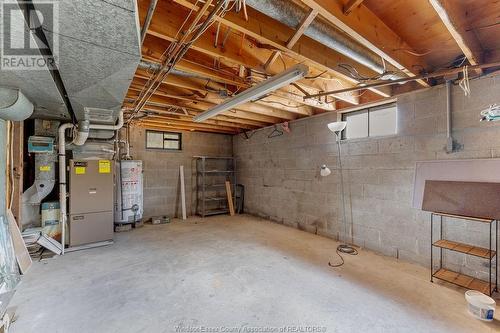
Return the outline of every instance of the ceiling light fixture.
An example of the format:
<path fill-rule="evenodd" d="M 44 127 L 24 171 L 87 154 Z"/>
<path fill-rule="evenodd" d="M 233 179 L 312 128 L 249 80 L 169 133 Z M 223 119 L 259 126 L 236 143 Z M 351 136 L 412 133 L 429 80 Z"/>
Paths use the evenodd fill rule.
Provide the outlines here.
<path fill-rule="evenodd" d="M 289 69 L 266 80 L 250 88 L 235 96 L 212 108 L 194 117 L 194 122 L 202 122 L 221 113 L 232 109 L 239 105 L 255 100 L 267 94 L 305 77 L 309 70 L 307 66 L 302 64 L 298 64 Z"/>

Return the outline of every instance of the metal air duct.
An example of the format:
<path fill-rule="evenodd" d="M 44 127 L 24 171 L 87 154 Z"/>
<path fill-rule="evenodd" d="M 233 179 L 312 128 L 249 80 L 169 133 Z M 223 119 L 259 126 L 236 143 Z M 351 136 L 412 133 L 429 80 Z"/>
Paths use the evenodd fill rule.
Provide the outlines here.
<path fill-rule="evenodd" d="M 353 41 L 344 33 L 316 19 L 310 25 L 303 34 L 314 40 L 348 57 L 380 74 L 384 73 L 385 69 L 380 57 L 366 49 L 361 45 Z M 256 10 L 282 23 L 291 28 L 295 29 L 307 14 L 301 7 L 291 2 L 283 0 L 246 0 L 246 4 Z M 405 76 L 390 75 L 386 79 L 395 79 L 404 77 Z"/>
<path fill-rule="evenodd" d="M 33 104 L 29 100 L 21 91 L 17 89 L 5 88 L 0 88 L 0 118 L 5 120 L 18 121 L 22 121 L 28 118 L 32 115 L 34 108 Z"/>

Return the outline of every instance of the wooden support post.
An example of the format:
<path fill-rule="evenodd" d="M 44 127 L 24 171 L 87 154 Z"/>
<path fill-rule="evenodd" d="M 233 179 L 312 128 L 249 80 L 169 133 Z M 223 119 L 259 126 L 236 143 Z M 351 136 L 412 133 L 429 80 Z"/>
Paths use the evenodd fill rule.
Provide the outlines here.
<path fill-rule="evenodd" d="M 228 205 L 230 213 L 230 216 L 234 216 L 235 215 L 235 211 L 234 209 L 232 193 L 231 188 L 231 183 L 228 181 L 225 182 L 225 183 L 227 195 Z"/>
<path fill-rule="evenodd" d="M 21 220 L 21 200 L 23 189 L 23 167 L 24 169 L 23 161 L 24 147 L 23 143 L 24 131 L 24 122 L 13 122 L 13 152 L 13 175 L 14 185 L 13 189 L 14 191 L 13 195 L 12 212 L 19 227 L 20 226 Z"/>
<path fill-rule="evenodd" d="M 186 206 L 185 184 L 184 173 L 184 167 L 182 164 L 180 167 L 180 173 L 181 193 L 181 197 L 182 215 L 182 219 L 185 220 L 187 219 Z"/>
<path fill-rule="evenodd" d="M 25 244 L 22 237 L 20 230 L 12 212 L 13 211 L 7 210 L 7 217 L 9 225 L 9 228 L 11 236 L 18 265 L 22 274 L 26 274 L 30 267 L 31 267 L 32 261 Z"/>

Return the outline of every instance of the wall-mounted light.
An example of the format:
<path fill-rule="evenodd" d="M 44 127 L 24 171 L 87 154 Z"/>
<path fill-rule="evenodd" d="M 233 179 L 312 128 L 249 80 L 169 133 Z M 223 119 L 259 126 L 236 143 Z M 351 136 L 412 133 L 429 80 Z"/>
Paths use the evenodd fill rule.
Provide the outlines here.
<path fill-rule="evenodd" d="M 320 175 L 323 177 L 329 176 L 331 174 L 331 170 L 325 165 L 322 165 L 320 171 Z"/>

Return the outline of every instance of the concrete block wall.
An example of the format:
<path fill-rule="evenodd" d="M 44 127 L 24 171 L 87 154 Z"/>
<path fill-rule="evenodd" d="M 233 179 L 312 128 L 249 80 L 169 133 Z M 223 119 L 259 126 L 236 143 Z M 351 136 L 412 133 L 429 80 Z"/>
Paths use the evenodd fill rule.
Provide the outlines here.
<path fill-rule="evenodd" d="M 144 215 L 146 219 L 159 215 L 168 215 L 172 217 L 181 215 L 180 186 L 179 169 L 180 165 L 184 165 L 185 171 L 186 201 L 188 215 L 195 215 L 196 191 L 196 176 L 193 156 L 199 155 L 214 156 L 232 156 L 232 136 L 217 134 L 180 131 L 182 135 L 182 151 L 166 151 L 154 149 L 146 149 L 146 130 L 137 126 L 130 130 L 131 154 L 134 159 L 142 160 L 144 167 Z"/>
<path fill-rule="evenodd" d="M 461 151 L 450 154 L 446 153 L 446 91 L 444 85 L 398 97 L 398 135 L 342 141 L 342 152 L 347 198 L 347 220 L 352 223 L 354 243 L 382 254 L 425 265 L 430 265 L 430 214 L 412 208 L 413 181 L 416 161 L 427 160 L 500 157 L 500 124 L 479 122 L 479 111 L 494 103 L 500 103 L 500 76 L 493 76 L 471 81 L 472 96 L 466 97 L 458 86 L 453 86 L 453 134 L 463 147 Z M 337 239 L 342 233 L 341 223 L 339 174 L 337 166 L 337 150 L 334 136 L 326 127 L 327 123 L 338 120 L 335 113 L 327 113 L 320 116 L 291 122 L 292 133 L 269 139 L 270 128 L 258 131 L 248 141 L 238 136 L 233 139 L 239 182 L 245 185 L 245 211 L 264 217 L 283 224 Z M 448 227 L 446 232 L 447 237 L 483 246 L 488 246 L 488 230 L 485 226 L 461 221 Z M 448 266 L 464 273 L 486 279 L 487 269 L 484 261 L 449 252 L 444 258 Z M 322 164 L 328 165 L 333 173 L 328 177 L 319 177 L 319 171 Z"/>

